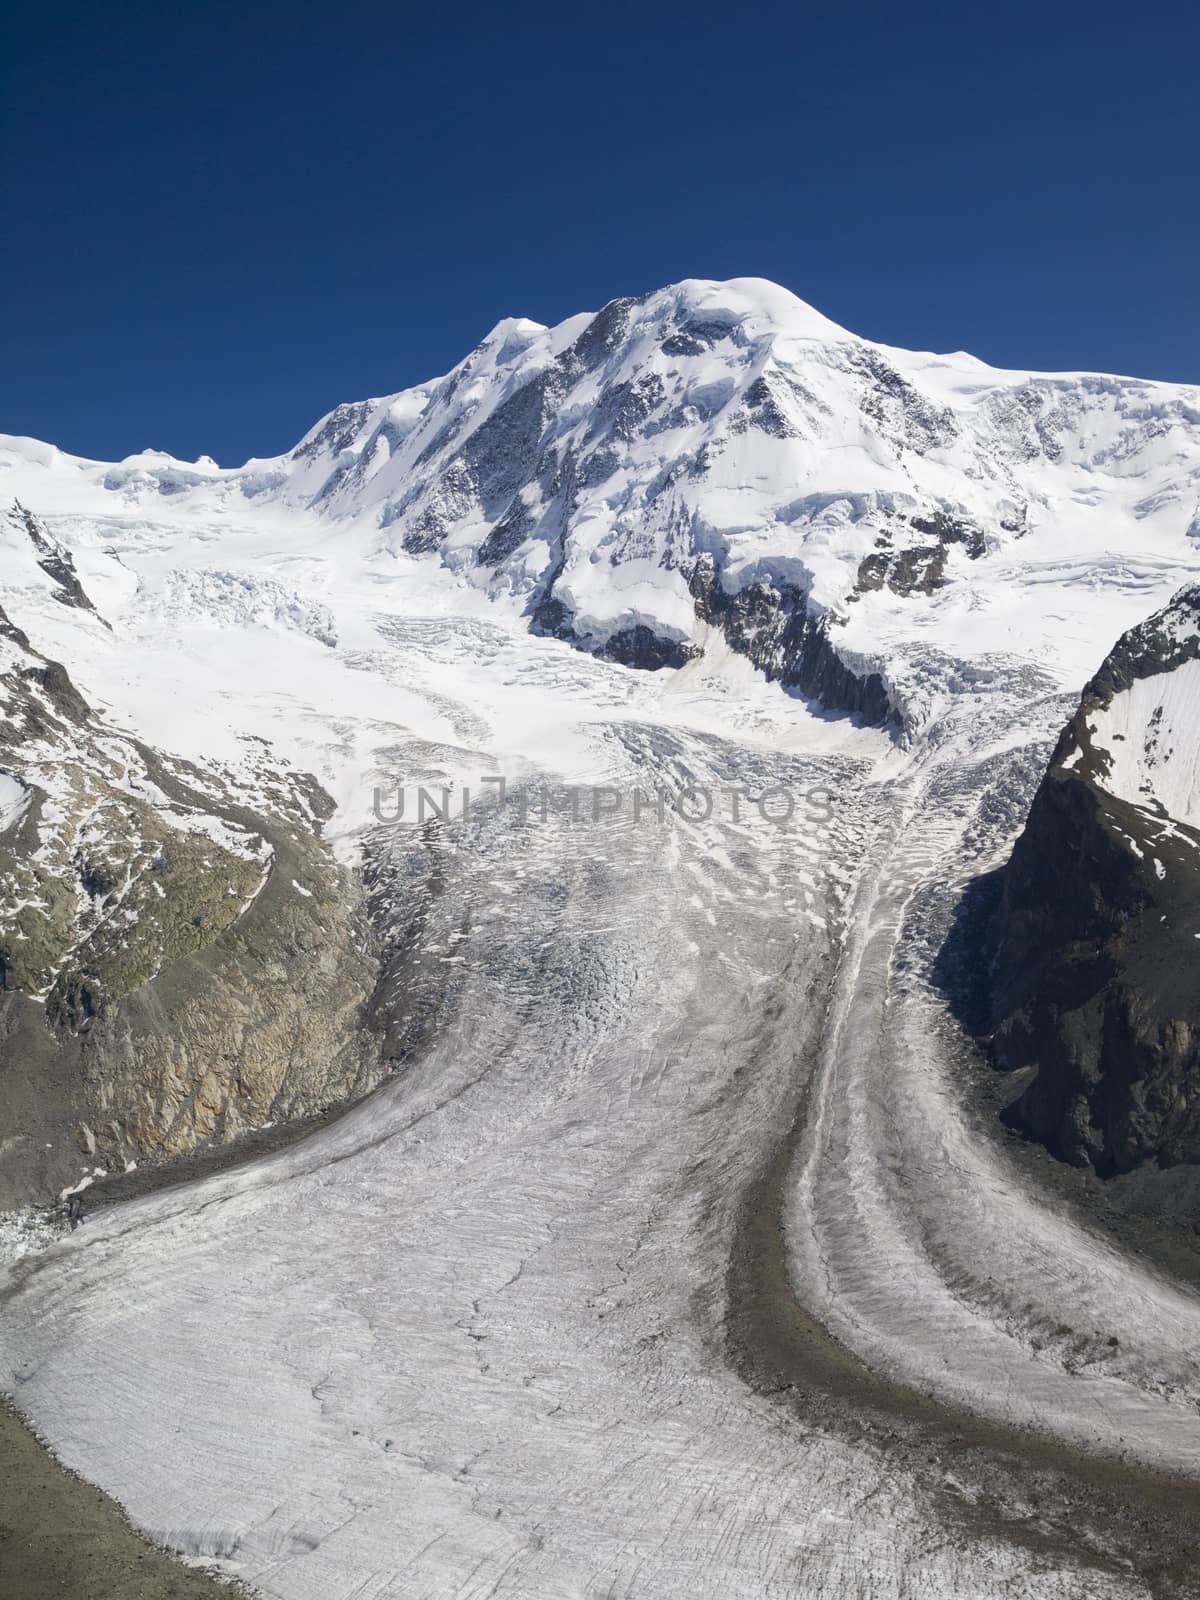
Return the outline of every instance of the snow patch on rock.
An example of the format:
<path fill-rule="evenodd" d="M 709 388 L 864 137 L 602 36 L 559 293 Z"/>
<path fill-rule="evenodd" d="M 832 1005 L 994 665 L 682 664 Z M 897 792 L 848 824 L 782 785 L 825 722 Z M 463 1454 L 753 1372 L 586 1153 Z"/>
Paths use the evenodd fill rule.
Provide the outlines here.
<path fill-rule="evenodd" d="M 1195 825 L 1200 824 L 1200 660 L 1184 662 L 1171 672 L 1137 680 L 1097 714 L 1091 725 L 1095 742 L 1108 754 L 1110 765 L 1101 782 L 1106 791 L 1135 805 L 1159 807 L 1175 820 Z"/>

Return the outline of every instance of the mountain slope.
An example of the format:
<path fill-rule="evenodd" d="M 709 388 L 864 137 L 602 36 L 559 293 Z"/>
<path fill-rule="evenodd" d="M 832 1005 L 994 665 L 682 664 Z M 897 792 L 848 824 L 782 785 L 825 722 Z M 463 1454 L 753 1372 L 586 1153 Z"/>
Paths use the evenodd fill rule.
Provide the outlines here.
<path fill-rule="evenodd" d="M 372 791 L 407 771 L 469 787 L 483 771 L 560 770 L 578 748 L 577 710 L 702 690 L 703 715 L 813 730 L 802 704 L 765 709 L 762 681 L 898 729 L 913 752 L 961 697 L 1073 695 L 1090 670 L 1096 636 L 1116 636 L 1200 570 L 1200 392 L 1128 378 L 996 372 L 968 355 L 914 354 L 860 340 L 770 283 L 688 281 L 551 327 L 506 320 L 445 377 L 393 396 L 336 407 L 287 454 L 230 470 L 147 451 L 115 465 L 84 461 L 32 440 L 0 438 L 0 469 L 12 704 L 0 778 L 7 902 L 0 929 L 10 1007 L 36 1019 L 22 1038 L 91 1062 L 68 1119 L 85 1149 L 110 1124 L 110 1165 L 211 1140 L 357 1092 L 387 1067 L 355 1020 L 370 1014 L 382 1039 L 408 1038 L 404 994 L 412 934 L 396 895 L 371 895 L 371 938 L 357 931 L 368 908 L 357 875 L 371 865 Z M 178 1006 L 222 991 L 211 967 L 230 959 L 240 972 L 234 1016 L 260 1007 L 269 1042 L 231 1022 L 170 1067 L 160 1044 L 130 1044 L 122 1018 L 149 1006 L 138 1039 L 178 1038 Z M 312 938 L 340 952 L 316 989 L 262 1000 L 276 932 L 246 965 L 236 951 L 286 903 L 290 956 Z M 611 664 L 677 670 L 637 691 L 616 671 L 594 676 L 564 643 Z M 107 1102 L 117 1060 L 132 1062 L 129 1093 Z M 47 1141 L 21 1134 L 22 1164 Z M 212 1056 L 223 1060 L 219 1083 L 203 1083 Z M 148 1020 L 170 991 L 168 1020 Z"/>
<path fill-rule="evenodd" d="M 148 454 L 105 466 L 17 440 L 0 449 L 0 491 L 22 504 L 4 531 L 13 736 L 0 761 L 0 804 L 31 899 L 51 842 L 63 909 L 31 963 L 14 934 L 2 1071 L 28 1091 L 1 1104 L 10 1195 L 205 1141 L 390 1081 L 313 1137 L 171 1188 L 123 1178 L 80 1228 L 4 1270 L 0 1376 L 66 1463 L 112 1490 L 140 1529 L 280 1600 L 405 1592 L 657 1597 L 1112 1597 L 1194 1593 L 1200 1382 L 1197 1299 L 1044 1199 L 1010 1148 L 972 1117 L 970 1065 L 935 978 L 961 882 L 1003 858 L 1099 650 L 1195 579 L 1196 392 L 1126 379 L 994 372 L 965 356 L 912 355 L 856 340 L 769 284 L 684 284 L 551 329 L 508 322 L 444 380 L 333 412 L 291 453 L 230 470 Z M 1177 808 L 1189 772 L 1142 743 L 1127 773 L 1109 733 L 1113 785 Z M 168 920 L 172 961 L 152 975 L 137 964 L 158 916 Z M 0 1250 L 39 1248 L 52 1227 L 0 1223 Z M 266 868 L 255 897 L 228 896 L 229 874 Z M 91 944 L 111 902 L 124 943 Z M 217 884 L 224 921 L 189 902 Z M 1139 702 L 1114 732 L 1153 718 Z"/>
<path fill-rule="evenodd" d="M 503 322 L 447 377 L 391 397 L 336 407 L 287 455 L 229 471 L 147 453 L 110 467 L 68 459 L 42 446 L 8 445 L 14 480 L 37 510 L 106 504 L 111 514 L 179 512 L 251 519 L 266 510 L 315 512 L 325 524 L 364 531 L 374 557 L 428 556 L 488 594 L 512 598 L 534 626 L 636 665 L 682 664 L 716 625 L 772 675 L 839 699 L 812 627 L 859 680 L 880 673 L 894 715 L 927 716 L 928 672 L 906 661 L 915 632 L 985 670 L 1014 645 L 1029 646 L 1057 612 L 1062 591 L 1078 586 L 1159 589 L 1160 565 L 1191 561 L 1200 505 L 1200 391 L 1115 377 L 998 372 L 967 356 L 916 355 L 857 339 L 773 284 L 740 279 L 729 284 L 689 281 L 547 329 L 522 319 Z M 750 643 L 749 613 L 772 615 L 769 645 Z M 1072 640 L 1050 639 L 1047 660 L 1070 657 Z"/>
<path fill-rule="evenodd" d="M 385 1070 L 362 1014 L 374 970 L 362 953 L 359 902 L 319 839 L 331 803 L 309 776 L 285 769 L 262 750 L 236 775 L 157 750 L 92 707 L 60 662 L 46 657 L 0 609 L 0 1012 L 5 1040 L 0 1056 L 0 1202 L 35 1197 L 44 1201 L 81 1180 L 234 1137 L 275 1118 L 305 1116 L 373 1086 Z M 70 607 L 80 639 L 110 650 L 109 629 L 81 587 L 71 560 L 36 517 L 20 508 L 0 522 L 7 595 L 28 616 L 60 602 Z"/>
<path fill-rule="evenodd" d="M 1015 1109 L 1019 1121 L 1069 1160 L 1093 1164 L 1102 1172 L 1124 1171 L 1155 1157 L 1163 1164 L 1200 1160 L 1200 730 L 1200 586 L 1181 589 L 1168 606 L 1124 635 L 1085 690 L 1080 708 L 1062 735 L 1007 870 L 998 924 L 994 996 L 997 1047 L 1007 1066 L 1038 1069 Z"/>

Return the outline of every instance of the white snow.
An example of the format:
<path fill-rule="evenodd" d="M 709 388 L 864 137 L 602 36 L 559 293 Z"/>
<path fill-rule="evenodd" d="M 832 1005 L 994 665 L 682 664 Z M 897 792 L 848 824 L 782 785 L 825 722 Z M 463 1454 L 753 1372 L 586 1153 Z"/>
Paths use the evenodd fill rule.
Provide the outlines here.
<path fill-rule="evenodd" d="M 1187 661 L 1170 671 L 1135 680 L 1089 722 L 1095 744 L 1105 751 L 1112 763 L 1102 777 L 1103 786 L 1115 796 L 1138 806 L 1159 808 L 1175 820 L 1194 825 L 1200 823 L 1200 661 Z"/>
<path fill-rule="evenodd" d="M 1187 537 L 1199 489 L 1200 390 L 1127 378 L 995 371 L 968 356 L 914 354 L 858 340 L 779 288 L 753 279 L 721 284 L 690 280 L 633 304 L 620 340 L 598 366 L 561 366 L 586 317 L 549 331 L 527 321 L 504 322 L 448 377 L 401 394 L 337 408 L 285 456 L 224 470 L 145 453 L 115 467 L 81 460 L 27 440 L 0 439 L 0 482 L 50 519 L 97 590 L 121 595 L 114 562 L 137 574 L 141 605 L 242 622 L 271 615 L 318 638 L 329 638 L 328 572 L 405 580 L 404 539 L 428 524 L 444 565 L 500 601 L 526 598 L 553 568 L 563 502 L 552 467 L 574 473 L 570 530 L 557 592 L 576 609 L 575 630 L 596 642 L 641 621 L 671 636 L 700 637 L 677 566 L 704 549 L 720 555 L 728 585 L 769 578 L 800 583 L 819 605 L 840 609 L 863 557 L 939 509 L 982 530 L 989 552 L 975 563 L 951 547 L 947 587 L 919 601 L 876 590 L 854 604 L 843 637 L 847 650 L 884 664 L 916 717 L 934 714 L 931 686 L 913 681 L 902 652 L 915 636 L 982 668 L 1008 655 L 1034 656 L 1059 685 L 1077 687 L 1094 665 L 1096 652 L 1200 569 L 1200 557 Z M 469 452 L 489 421 L 530 383 L 554 381 L 536 425 L 521 420 L 476 463 Z M 478 550 L 519 486 L 526 533 L 500 565 L 477 569 Z M 779 422 L 774 431 L 746 423 L 765 390 Z M 484 502 L 471 484 L 480 473 L 503 485 Z M 287 532 L 272 550 L 271 528 Z"/>

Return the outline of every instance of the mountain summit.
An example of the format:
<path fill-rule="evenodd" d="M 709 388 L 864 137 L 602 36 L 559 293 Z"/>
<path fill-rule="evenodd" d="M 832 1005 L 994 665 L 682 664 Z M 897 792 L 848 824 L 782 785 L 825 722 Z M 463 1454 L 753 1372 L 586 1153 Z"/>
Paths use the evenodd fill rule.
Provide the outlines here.
<path fill-rule="evenodd" d="M 504 320 L 447 376 L 395 395 L 336 406 L 286 455 L 227 470 L 147 452 L 111 466 L 85 462 L 18 440 L 0 448 L 14 490 L 42 513 L 73 505 L 255 522 L 267 512 L 301 512 L 358 534 L 365 558 L 433 561 L 489 595 L 519 605 L 531 627 L 634 666 L 680 665 L 697 655 L 713 627 L 770 675 L 841 706 L 910 722 L 930 712 L 931 676 L 908 663 L 914 632 L 949 658 L 986 673 L 1025 639 L 1051 673 L 1077 685 L 1093 669 L 1071 627 L 1057 624 L 1066 595 L 1082 581 L 1113 594 L 1096 625 L 1112 637 L 1134 621 L 1118 600 L 1133 585 L 1161 604 L 1173 586 L 1167 572 L 1191 560 L 1200 494 L 1200 391 L 1128 378 L 998 371 L 966 355 L 915 354 L 862 340 L 764 279 L 691 280 L 547 327 L 522 319 Z"/>

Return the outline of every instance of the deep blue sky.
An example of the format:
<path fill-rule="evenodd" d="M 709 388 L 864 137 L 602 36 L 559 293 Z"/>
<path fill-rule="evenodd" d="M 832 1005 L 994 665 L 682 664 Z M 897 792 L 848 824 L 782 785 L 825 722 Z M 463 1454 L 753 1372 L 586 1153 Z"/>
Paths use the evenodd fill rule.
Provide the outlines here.
<path fill-rule="evenodd" d="M 895 344 L 971 351 L 1000 365 L 1113 370 L 1200 383 L 1200 124 L 1196 115 L 1197 7 L 1150 3 L 758 4 L 459 5 L 240 3 L 37 5 L 11 3 L 3 46 L 0 430 L 46 437 L 75 452 L 111 459 L 147 446 L 231 462 L 288 448 L 334 402 L 393 391 L 446 370 L 505 314 L 551 320 L 687 276 L 775 278 L 851 329 Z"/>

